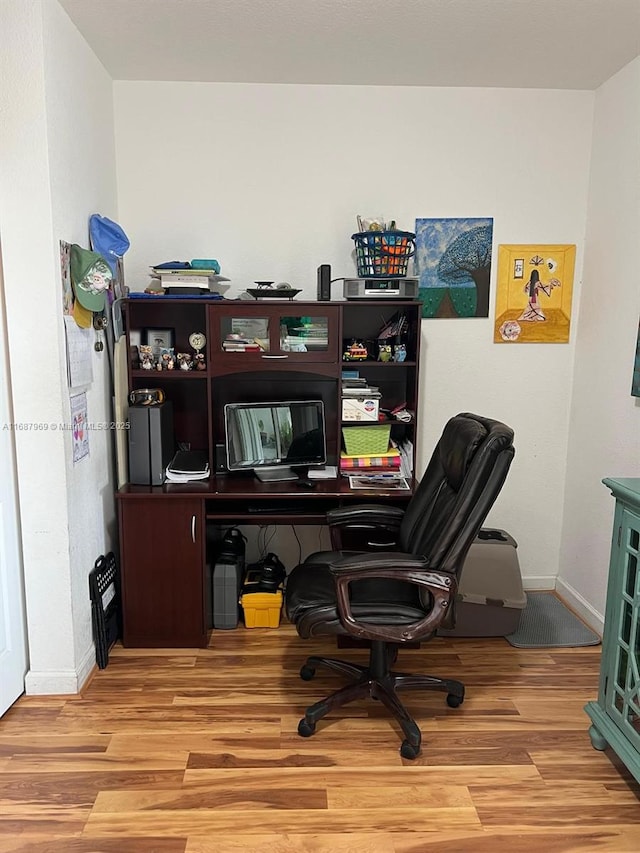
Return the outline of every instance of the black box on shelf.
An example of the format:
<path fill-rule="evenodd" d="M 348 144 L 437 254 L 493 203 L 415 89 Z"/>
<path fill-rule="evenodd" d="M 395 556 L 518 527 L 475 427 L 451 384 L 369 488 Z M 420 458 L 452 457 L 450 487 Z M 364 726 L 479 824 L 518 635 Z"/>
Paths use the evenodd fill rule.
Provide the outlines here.
<path fill-rule="evenodd" d="M 130 406 L 129 411 L 130 428 L 128 432 L 129 448 L 129 483 L 141 485 L 160 485 L 164 482 L 166 469 L 174 454 L 173 408 L 170 400 L 156 405 Z"/>

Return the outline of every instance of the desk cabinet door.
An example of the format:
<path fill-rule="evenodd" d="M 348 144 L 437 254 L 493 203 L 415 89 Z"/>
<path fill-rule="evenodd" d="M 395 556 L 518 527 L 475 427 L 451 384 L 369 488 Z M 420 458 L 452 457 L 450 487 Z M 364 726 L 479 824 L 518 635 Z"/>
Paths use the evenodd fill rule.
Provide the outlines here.
<path fill-rule="evenodd" d="M 120 501 L 122 564 L 123 644 L 130 647 L 204 647 L 207 642 L 204 601 L 204 515 L 201 501 L 189 499 L 141 499 Z"/>
<path fill-rule="evenodd" d="M 286 307 L 264 304 L 253 305 L 242 302 L 235 305 L 214 305 L 210 307 L 209 322 L 211 341 L 209 348 L 210 370 L 213 375 L 261 370 L 272 370 L 293 365 L 299 368 L 306 364 L 332 365 L 337 369 L 339 350 L 338 332 L 339 322 L 338 307 L 319 303 L 301 303 L 287 302 Z"/>

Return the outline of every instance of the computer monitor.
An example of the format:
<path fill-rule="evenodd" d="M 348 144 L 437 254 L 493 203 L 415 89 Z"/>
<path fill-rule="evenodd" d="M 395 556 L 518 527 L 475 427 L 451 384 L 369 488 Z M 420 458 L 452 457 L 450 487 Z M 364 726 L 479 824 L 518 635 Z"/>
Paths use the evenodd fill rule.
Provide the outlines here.
<path fill-rule="evenodd" d="M 323 401 L 307 401 L 295 401 L 248 403 L 227 403 L 224 408 L 227 466 L 229 471 L 242 471 L 253 470 L 258 479 L 267 482 L 299 479 L 294 469 L 326 464 L 326 435 Z"/>

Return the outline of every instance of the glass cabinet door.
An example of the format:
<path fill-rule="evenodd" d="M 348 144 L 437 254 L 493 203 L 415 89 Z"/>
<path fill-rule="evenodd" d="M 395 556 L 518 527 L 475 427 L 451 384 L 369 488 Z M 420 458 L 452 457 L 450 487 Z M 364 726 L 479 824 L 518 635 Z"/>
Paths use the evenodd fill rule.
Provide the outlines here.
<path fill-rule="evenodd" d="M 329 329 L 329 319 L 326 315 L 312 316 L 297 314 L 284 315 L 279 318 L 279 351 L 290 353 L 305 353 L 315 357 L 321 357 L 330 352 Z"/>
<path fill-rule="evenodd" d="M 232 366 L 235 370 L 258 369 L 262 366 L 271 368 L 276 361 L 297 362 L 338 362 L 338 310 L 336 306 L 325 306 L 321 308 L 315 303 L 300 303 L 283 306 L 258 304 L 254 306 L 243 302 L 241 306 L 223 305 L 210 307 L 209 323 L 212 345 L 209 351 L 211 368 L 215 373 L 217 365 L 220 369 L 229 370 Z"/>
<path fill-rule="evenodd" d="M 640 567 L 640 518 L 625 510 L 623 517 L 619 554 L 621 578 L 620 593 L 614 605 L 616 611 L 611 622 L 611 665 L 605 687 L 607 711 L 628 739 L 640 749 Z"/>
<path fill-rule="evenodd" d="M 219 338 L 219 351 L 226 353 L 267 353 L 271 351 L 271 318 L 265 315 L 255 314 L 240 316 L 236 314 L 225 313 L 219 316 L 218 334 Z"/>

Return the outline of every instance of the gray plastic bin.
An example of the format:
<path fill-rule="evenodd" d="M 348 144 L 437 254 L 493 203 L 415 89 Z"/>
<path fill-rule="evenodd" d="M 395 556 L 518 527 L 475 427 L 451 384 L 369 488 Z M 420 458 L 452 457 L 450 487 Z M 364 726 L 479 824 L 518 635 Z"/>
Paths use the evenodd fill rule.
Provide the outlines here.
<path fill-rule="evenodd" d="M 463 569 L 456 604 L 456 626 L 452 629 L 438 629 L 438 636 L 477 637 L 506 636 L 517 630 L 526 599 L 523 587 L 517 552 L 517 542 L 503 530 L 483 529 L 470 548 Z"/>
<path fill-rule="evenodd" d="M 228 560 L 216 563 L 213 570 L 213 628 L 218 629 L 232 629 L 238 626 L 240 614 L 239 597 L 244 569 L 244 558 L 234 558 Z"/>

